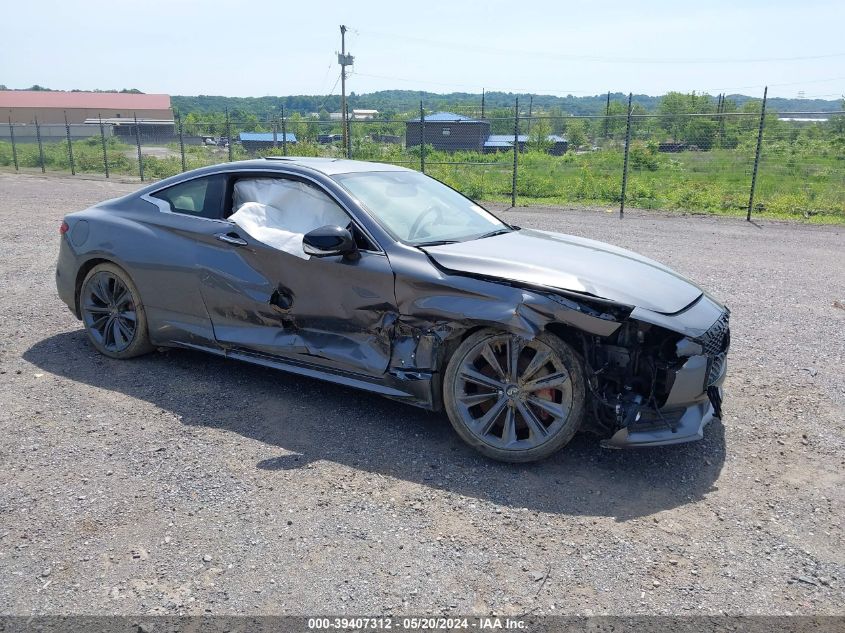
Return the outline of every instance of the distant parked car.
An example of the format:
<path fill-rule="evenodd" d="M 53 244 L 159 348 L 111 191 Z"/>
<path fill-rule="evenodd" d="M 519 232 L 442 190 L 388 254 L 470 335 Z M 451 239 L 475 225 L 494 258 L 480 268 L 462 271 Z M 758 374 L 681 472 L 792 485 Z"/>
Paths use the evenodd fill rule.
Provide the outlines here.
<path fill-rule="evenodd" d="M 720 414 L 729 343 L 728 309 L 670 268 L 627 250 L 597 241 L 510 225 L 442 183 L 413 170 L 391 165 L 332 159 L 270 158 L 220 165 L 184 173 L 64 217 L 56 276 L 59 296 L 82 322 L 93 347 L 109 357 L 125 359 L 168 346 L 200 350 L 374 392 L 432 410 L 445 410 L 458 435 L 483 454 L 503 461 L 526 462 L 546 457 L 566 445 L 585 421 L 605 436 L 608 447 L 672 444 L 700 439 L 708 422 Z"/>

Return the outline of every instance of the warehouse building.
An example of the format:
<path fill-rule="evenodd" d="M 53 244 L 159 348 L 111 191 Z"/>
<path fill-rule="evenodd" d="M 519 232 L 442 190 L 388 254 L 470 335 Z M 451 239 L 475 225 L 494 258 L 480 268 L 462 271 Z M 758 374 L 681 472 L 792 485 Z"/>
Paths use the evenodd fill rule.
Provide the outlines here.
<path fill-rule="evenodd" d="M 37 91 L 0 91 L 0 113 L 4 122 L 24 124 L 34 123 L 37 118 L 38 123 L 53 124 L 64 124 L 66 115 L 68 123 L 84 124 L 87 120 L 102 119 L 130 119 L 163 121 L 173 125 L 173 115 L 169 95 L 153 94 L 89 92 Z"/>
<path fill-rule="evenodd" d="M 245 132 L 241 132 L 238 139 L 245 150 L 251 152 L 274 147 L 281 147 L 284 142 L 295 145 L 297 141 L 295 134 L 288 132 L 284 133 L 280 132 L 276 132 L 274 140 L 274 133 L 270 132 L 265 133 Z"/>
<path fill-rule="evenodd" d="M 143 142 L 169 142 L 174 136 L 174 121 L 169 95 L 156 94 L 44 91 L 0 91 L 0 122 L 20 126 L 16 133 L 16 139 L 22 142 L 31 142 L 40 134 L 44 141 L 66 136 L 65 125 L 67 121 L 71 138 L 82 138 L 99 135 L 101 122 L 105 134 L 121 137 L 127 142 L 135 142 L 136 136 Z M 39 128 L 36 133 L 36 121 Z"/>
<path fill-rule="evenodd" d="M 480 120 L 449 112 L 439 112 L 425 116 L 425 144 L 438 150 L 451 151 L 467 150 L 476 151 L 482 151 L 486 140 L 490 134 L 490 125 L 488 121 Z M 422 128 L 419 117 L 406 122 L 406 147 L 410 148 L 421 145 Z"/>
<path fill-rule="evenodd" d="M 484 153 L 495 153 L 501 151 L 512 151 L 514 138 L 514 135 L 490 135 L 484 144 L 483 149 Z M 548 135 L 546 138 L 549 145 L 548 153 L 557 156 L 562 155 L 568 150 L 568 142 L 564 137 L 557 135 Z M 525 145 L 529 140 L 529 136 L 525 134 L 520 134 L 517 138 L 519 152 L 525 151 Z"/>
<path fill-rule="evenodd" d="M 425 115 L 425 144 L 437 150 L 450 151 L 478 151 L 486 153 L 493 153 L 501 151 L 513 151 L 514 135 L 491 135 L 489 121 L 475 119 L 449 112 L 438 112 L 431 115 Z M 406 121 L 406 148 L 417 147 L 421 144 L 421 129 L 420 118 Z M 550 145 L 548 152 L 553 155 L 562 155 L 567 151 L 568 143 L 565 138 L 557 135 L 549 135 L 547 139 Z M 518 137 L 518 148 L 520 152 L 525 151 L 525 145 L 528 141 L 529 136 L 521 133 Z"/>

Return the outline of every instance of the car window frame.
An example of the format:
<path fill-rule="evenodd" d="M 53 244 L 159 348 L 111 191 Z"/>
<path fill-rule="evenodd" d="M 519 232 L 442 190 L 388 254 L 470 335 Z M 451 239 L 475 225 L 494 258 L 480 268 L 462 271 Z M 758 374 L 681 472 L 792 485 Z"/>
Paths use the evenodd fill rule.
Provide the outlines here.
<path fill-rule="evenodd" d="M 278 179 L 301 182 L 314 187 L 332 200 L 349 219 L 350 223 L 354 225 L 375 249 L 359 248 L 359 252 L 380 255 L 386 255 L 384 249 L 341 200 L 319 182 L 302 174 L 277 171 L 244 170 L 238 171 L 226 172 L 228 179 L 224 195 L 222 212 L 230 224 L 235 225 L 228 219 L 234 212 L 233 207 L 234 185 L 238 180 L 247 179 Z"/>
<path fill-rule="evenodd" d="M 322 183 L 316 178 L 308 174 L 276 167 L 272 168 L 262 168 L 258 166 L 230 169 L 223 169 L 209 173 L 197 174 L 182 174 L 183 178 L 173 181 L 174 176 L 167 185 L 146 191 L 138 197 L 156 206 L 160 212 L 203 221 L 222 224 L 229 228 L 238 226 L 226 217 L 219 219 L 214 219 L 173 212 L 166 201 L 153 196 L 158 193 L 171 187 L 197 179 L 211 176 L 220 175 L 230 178 L 247 176 L 262 177 L 285 177 L 298 179 L 315 186 L 331 198 L 351 219 L 354 224 L 367 238 L 377 250 L 361 250 L 365 253 L 387 257 L 387 250 L 368 227 L 364 225 L 351 208 L 340 196 Z M 360 209 L 356 213 L 363 213 L 369 221 L 374 222 L 377 229 L 384 231 L 380 224 L 374 220 L 365 209 Z M 349 194 L 329 176 L 325 177 L 345 195 Z M 385 233 L 385 239 L 395 244 L 396 242 L 389 233 Z M 221 215 L 231 208 L 231 200 L 228 207 L 221 208 Z M 229 195 L 228 188 L 223 198 Z"/>
<path fill-rule="evenodd" d="M 158 206 L 163 212 L 190 218 L 219 222 L 227 220 L 224 216 L 224 202 L 227 183 L 224 183 L 223 194 L 219 196 L 217 212 L 218 217 L 210 217 L 172 208 L 172 202 L 157 196 L 169 190 L 187 185 L 195 181 L 202 180 L 209 180 L 217 178 L 224 179 L 226 175 L 218 172 L 216 173 L 200 175 L 196 177 L 183 180 L 158 189 L 140 197 Z M 204 206 L 208 195 L 208 189 L 206 189 Z"/>

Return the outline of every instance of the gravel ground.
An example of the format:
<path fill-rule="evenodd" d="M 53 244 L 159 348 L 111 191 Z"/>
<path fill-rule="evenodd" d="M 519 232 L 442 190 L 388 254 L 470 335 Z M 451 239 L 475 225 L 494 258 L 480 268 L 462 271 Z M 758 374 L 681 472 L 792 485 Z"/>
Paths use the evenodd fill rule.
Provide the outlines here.
<path fill-rule="evenodd" d="M 132 190 L 137 184 L 0 173 L 0 614 L 94 613 L 99 614 L 526 614 L 845 614 L 845 548 L 843 542 L 845 436 L 845 308 L 845 243 L 845 229 L 630 211 L 624 222 L 602 209 L 516 209 L 503 214 L 514 223 L 603 239 L 664 261 L 703 284 L 732 308 L 732 342 L 724 424 L 713 423 L 700 443 L 639 451 L 603 451 L 593 437 L 579 436 L 559 455 L 539 465 L 511 466 L 489 462 L 461 444 L 443 417 L 357 391 L 187 351 L 171 351 L 121 363 L 93 353 L 78 323 L 56 296 L 52 277 L 62 214 Z"/>

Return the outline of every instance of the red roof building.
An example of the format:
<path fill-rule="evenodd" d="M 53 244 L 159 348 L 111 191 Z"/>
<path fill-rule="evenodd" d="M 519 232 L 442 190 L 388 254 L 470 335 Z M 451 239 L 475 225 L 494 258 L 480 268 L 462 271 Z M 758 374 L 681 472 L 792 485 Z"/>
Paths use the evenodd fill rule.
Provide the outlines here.
<path fill-rule="evenodd" d="M 37 117 L 39 123 L 65 123 L 65 114 L 69 123 L 84 123 L 86 119 L 95 119 L 101 117 L 105 119 L 120 118 L 133 119 L 136 115 L 138 119 L 173 120 L 173 115 L 169 95 L 152 94 L 89 92 L 37 91 L 0 91 L 0 121 L 16 123 L 33 123 Z"/>

